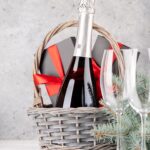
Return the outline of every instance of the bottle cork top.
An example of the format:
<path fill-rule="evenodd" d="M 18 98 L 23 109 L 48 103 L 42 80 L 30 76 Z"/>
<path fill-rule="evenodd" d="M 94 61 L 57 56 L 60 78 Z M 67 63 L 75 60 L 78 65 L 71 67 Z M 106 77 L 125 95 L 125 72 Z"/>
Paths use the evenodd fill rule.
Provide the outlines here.
<path fill-rule="evenodd" d="M 79 7 L 79 11 L 82 12 L 94 13 L 95 11 L 94 7 L 95 1 L 96 0 L 81 0 L 80 3 Z"/>

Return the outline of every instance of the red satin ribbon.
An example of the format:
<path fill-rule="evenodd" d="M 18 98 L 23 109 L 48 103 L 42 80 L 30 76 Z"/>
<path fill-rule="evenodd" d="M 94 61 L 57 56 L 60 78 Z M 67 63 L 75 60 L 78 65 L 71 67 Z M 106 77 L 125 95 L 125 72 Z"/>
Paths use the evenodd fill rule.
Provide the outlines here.
<path fill-rule="evenodd" d="M 54 45 L 50 47 L 49 46 L 48 51 L 49 55 L 57 71 L 58 75 L 58 77 L 49 75 L 39 74 L 35 74 L 33 75 L 34 81 L 36 86 L 41 84 L 45 84 L 46 86 L 47 91 L 49 96 L 52 96 L 58 94 L 59 91 L 63 81 L 65 74 L 64 75 L 64 70 L 61 59 L 58 49 L 56 45 Z M 97 100 L 98 100 L 103 97 L 102 96 L 100 86 L 100 68 L 96 63 L 93 57 L 92 59 L 92 63 L 94 74 L 94 75 L 96 82 L 96 86 Z M 116 59 L 116 57 L 114 54 L 113 63 Z M 123 45 L 119 43 L 119 47 L 121 48 L 122 46 Z"/>
<path fill-rule="evenodd" d="M 34 81 L 36 86 L 41 84 L 45 84 L 46 86 L 47 91 L 49 96 L 52 96 L 58 93 L 61 86 L 64 78 L 57 77 L 53 76 L 50 76 L 42 74 L 34 74 L 33 77 L 34 77 Z"/>
<path fill-rule="evenodd" d="M 64 70 L 61 58 L 59 52 L 59 51 L 56 45 L 54 45 L 50 47 L 49 46 L 48 51 L 49 57 L 51 58 L 53 65 L 54 65 L 59 76 L 59 77 L 63 78 L 64 76 Z"/>
<path fill-rule="evenodd" d="M 48 48 L 48 52 L 50 59 L 51 59 L 54 66 L 55 67 L 59 77 L 52 76 L 48 75 L 40 74 L 34 74 L 33 76 L 35 84 L 36 85 L 45 84 L 46 86 L 47 91 L 49 96 L 52 96 L 57 94 L 58 93 L 63 81 L 65 74 L 64 76 L 64 71 L 60 55 L 58 49 L 56 45 L 54 45 Z"/>

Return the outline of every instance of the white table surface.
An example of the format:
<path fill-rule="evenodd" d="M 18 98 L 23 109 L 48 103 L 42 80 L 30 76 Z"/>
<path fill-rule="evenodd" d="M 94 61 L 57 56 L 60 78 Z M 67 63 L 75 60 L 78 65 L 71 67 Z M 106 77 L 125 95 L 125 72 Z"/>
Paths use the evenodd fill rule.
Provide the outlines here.
<path fill-rule="evenodd" d="M 25 140 L 4 140 L 0 141 L 0 150 L 39 150 L 39 148 L 38 141 L 33 141 L 29 140 L 31 141 Z"/>

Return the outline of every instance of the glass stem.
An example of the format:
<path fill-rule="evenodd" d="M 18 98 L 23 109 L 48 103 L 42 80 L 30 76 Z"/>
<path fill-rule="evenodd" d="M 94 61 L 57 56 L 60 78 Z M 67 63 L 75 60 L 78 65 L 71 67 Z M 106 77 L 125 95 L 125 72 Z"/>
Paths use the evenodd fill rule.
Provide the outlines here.
<path fill-rule="evenodd" d="M 121 117 L 122 113 L 121 112 L 117 112 L 116 116 L 117 118 L 117 138 L 116 136 L 117 140 L 117 150 L 121 150 L 121 143 L 122 145 L 121 138 Z"/>
<path fill-rule="evenodd" d="M 145 127 L 146 129 L 145 125 L 146 125 L 147 114 L 140 114 L 141 118 L 141 139 L 142 137 L 141 144 L 141 150 L 146 150 L 147 149 L 146 146 L 146 131 Z"/>

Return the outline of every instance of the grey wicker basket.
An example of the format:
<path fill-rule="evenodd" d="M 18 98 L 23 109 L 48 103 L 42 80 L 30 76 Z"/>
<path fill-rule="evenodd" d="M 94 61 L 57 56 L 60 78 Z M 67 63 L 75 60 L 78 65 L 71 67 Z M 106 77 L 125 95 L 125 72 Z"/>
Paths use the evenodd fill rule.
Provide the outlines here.
<path fill-rule="evenodd" d="M 106 121 L 110 118 L 104 114 L 102 112 L 99 108 L 86 107 L 65 109 L 61 108 L 43 108 L 43 103 L 40 87 L 34 84 L 34 107 L 29 109 L 27 113 L 33 117 L 37 127 L 39 138 L 41 149 L 50 150 L 87 150 L 112 150 L 116 149 L 116 146 L 111 144 L 97 144 L 95 137 L 91 133 L 93 126 Z M 34 63 L 33 74 L 40 74 L 39 65 L 41 60 L 41 56 L 43 51 L 47 44 L 53 36 L 64 29 L 69 27 L 73 27 L 78 25 L 78 21 L 70 21 L 59 25 L 47 34 L 42 44 L 38 49 L 35 55 Z M 92 28 L 105 37 L 110 43 L 118 59 L 120 68 L 120 72 L 123 72 L 123 60 L 117 43 L 105 29 L 94 23 Z"/>

